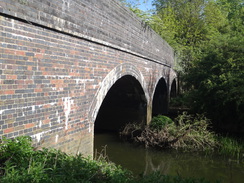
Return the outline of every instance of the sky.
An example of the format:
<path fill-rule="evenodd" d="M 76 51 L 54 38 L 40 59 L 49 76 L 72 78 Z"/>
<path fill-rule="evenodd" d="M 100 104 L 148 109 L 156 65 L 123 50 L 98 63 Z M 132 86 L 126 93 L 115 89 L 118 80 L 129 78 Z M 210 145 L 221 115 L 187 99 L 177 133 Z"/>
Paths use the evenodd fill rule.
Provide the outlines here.
<path fill-rule="evenodd" d="M 146 0 L 146 2 L 145 4 L 144 2 L 145 0 L 139 0 L 140 6 L 138 8 L 144 11 L 151 10 L 149 9 L 153 9 L 152 2 L 154 0 Z"/>

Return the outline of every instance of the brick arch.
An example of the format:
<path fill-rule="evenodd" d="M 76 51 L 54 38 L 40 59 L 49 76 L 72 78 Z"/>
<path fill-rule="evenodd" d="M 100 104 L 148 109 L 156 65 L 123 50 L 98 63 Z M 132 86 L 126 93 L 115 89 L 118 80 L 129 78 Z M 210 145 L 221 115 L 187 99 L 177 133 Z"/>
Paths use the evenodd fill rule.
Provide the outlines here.
<path fill-rule="evenodd" d="M 129 75 L 135 77 L 135 78 L 140 84 L 145 94 L 145 97 L 148 103 L 149 99 L 149 96 L 146 87 L 146 82 L 143 75 L 142 74 L 134 65 L 128 63 L 124 63 L 117 66 L 107 74 L 107 75 L 100 84 L 100 86 L 93 100 L 89 109 L 89 115 L 88 117 L 90 122 L 93 123 L 94 123 L 99 110 L 103 101 L 111 87 L 121 78 L 126 75 Z"/>
<path fill-rule="evenodd" d="M 178 79 L 176 71 L 175 71 L 171 68 L 165 68 L 161 70 L 160 74 L 157 75 L 154 80 L 151 95 L 151 100 L 153 97 L 155 92 L 156 86 L 157 88 L 158 82 L 162 79 L 164 79 L 165 83 L 166 83 L 167 89 L 168 94 L 170 94 L 172 85 L 174 80 L 176 81 L 176 85 L 178 83 Z M 178 86 L 175 87 L 178 88 Z"/>
<path fill-rule="evenodd" d="M 172 69 L 170 69 L 169 77 L 169 81 L 168 86 L 169 86 L 168 91 L 169 95 L 171 93 L 172 85 L 175 79 L 176 85 L 176 91 L 177 93 L 178 85 L 177 87 L 178 80 L 177 73 Z"/>
<path fill-rule="evenodd" d="M 152 113 L 152 117 L 156 115 L 165 113 L 167 111 L 168 107 L 168 79 L 167 75 L 163 74 L 156 79 L 152 94 L 151 95 Z M 162 90 L 164 90 L 167 92 L 165 93 L 158 93 Z M 160 85 L 164 85 L 162 86 L 166 88 L 165 89 L 160 87 Z"/>
<path fill-rule="evenodd" d="M 169 76 L 170 78 L 169 74 L 170 72 L 168 68 L 163 68 L 165 69 L 162 69 L 160 73 L 157 75 L 156 76 L 154 79 L 153 86 L 151 92 L 151 99 L 152 101 L 155 93 L 155 92 L 157 85 L 158 87 L 159 81 L 163 79 L 165 81 L 167 89 L 167 92 L 170 92 L 168 91 L 169 87 L 170 80 Z"/>

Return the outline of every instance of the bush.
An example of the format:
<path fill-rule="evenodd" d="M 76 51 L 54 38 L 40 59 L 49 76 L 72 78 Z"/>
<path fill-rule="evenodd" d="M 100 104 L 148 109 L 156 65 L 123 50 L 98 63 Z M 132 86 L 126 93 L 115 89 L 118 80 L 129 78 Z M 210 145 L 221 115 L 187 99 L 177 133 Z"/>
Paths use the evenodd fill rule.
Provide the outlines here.
<path fill-rule="evenodd" d="M 88 158 L 85 158 L 80 155 L 70 156 L 58 150 L 52 149 L 46 149 L 35 151 L 31 144 L 31 139 L 28 137 L 18 137 L 12 140 L 3 139 L 3 141 L 0 145 L 0 182 L 3 183 L 22 183 L 31 182 L 35 183 L 44 182 L 52 182 L 56 183 L 68 182 L 72 183 L 85 182 L 112 182 L 110 183 L 119 182 L 129 182 L 131 178 L 131 173 L 121 168 L 110 162 L 100 161 L 95 161 Z"/>
<path fill-rule="evenodd" d="M 145 127 L 144 129 L 138 130 L 136 129 L 137 132 L 141 132 L 136 136 L 131 136 L 132 140 L 143 144 L 147 147 L 154 147 L 162 149 L 167 148 L 179 149 L 193 151 L 213 151 L 217 144 L 216 137 L 215 139 L 215 134 L 209 131 L 209 125 L 210 121 L 205 117 L 203 115 L 199 115 L 193 116 L 186 113 L 183 113 L 176 118 L 174 123 L 170 118 L 164 116 L 160 116 L 154 117 L 150 125 Z M 130 125 L 124 129 L 131 132 L 135 131 L 133 125 Z M 122 135 L 125 133 L 122 131 Z"/>
<path fill-rule="evenodd" d="M 166 125 L 171 124 L 173 123 L 172 119 L 166 116 L 160 115 L 157 116 L 152 118 L 150 125 L 150 128 L 156 130 L 162 130 Z"/>
<path fill-rule="evenodd" d="M 184 113 L 178 116 L 175 120 L 176 125 L 176 129 L 172 135 L 177 136 L 178 140 L 175 144 L 174 144 L 176 148 L 181 148 L 185 150 L 188 150 L 213 151 L 215 147 L 216 149 L 217 143 L 214 133 L 210 131 L 210 120 L 208 119 L 203 115 L 198 114 L 194 116 L 190 115 L 185 112 Z"/>

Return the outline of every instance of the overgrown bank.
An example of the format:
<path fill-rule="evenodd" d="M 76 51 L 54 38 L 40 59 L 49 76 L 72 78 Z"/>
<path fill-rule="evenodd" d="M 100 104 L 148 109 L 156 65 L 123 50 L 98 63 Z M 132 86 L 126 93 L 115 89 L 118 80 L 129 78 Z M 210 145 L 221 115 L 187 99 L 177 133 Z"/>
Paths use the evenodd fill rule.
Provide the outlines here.
<path fill-rule="evenodd" d="M 0 183 L 24 183 L 28 182 L 35 183 L 75 183 L 113 183 L 150 183 L 148 182 L 158 183 L 208 183 L 208 181 L 201 179 L 189 179 L 164 175 L 156 172 L 150 175 L 143 177 L 133 177 L 131 173 L 112 163 L 104 160 L 95 161 L 81 156 L 82 155 L 71 156 L 57 150 L 51 149 L 35 150 L 31 145 L 31 141 L 30 137 L 23 136 L 25 137 L 20 137 L 10 140 L 4 139 L 0 144 Z"/>
<path fill-rule="evenodd" d="M 165 116 L 160 115 L 153 118 L 150 124 L 142 128 L 141 125 L 136 124 L 132 123 L 131 124 L 127 124 L 121 133 L 121 136 L 127 140 L 128 140 L 145 145 L 145 147 L 151 147 L 160 149 L 164 149 L 168 148 L 186 151 L 192 151 L 213 152 L 234 157 L 239 159 L 244 156 L 244 146 L 243 142 L 237 140 L 229 137 L 224 137 L 216 134 L 210 130 L 210 122 L 207 118 L 202 115 L 198 115 L 194 116 L 184 113 L 173 120 Z"/>

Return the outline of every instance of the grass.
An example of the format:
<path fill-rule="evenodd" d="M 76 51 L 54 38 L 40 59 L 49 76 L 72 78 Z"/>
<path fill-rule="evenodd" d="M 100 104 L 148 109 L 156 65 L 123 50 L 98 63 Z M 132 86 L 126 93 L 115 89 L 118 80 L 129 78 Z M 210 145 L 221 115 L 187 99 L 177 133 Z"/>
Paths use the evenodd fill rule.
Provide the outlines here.
<path fill-rule="evenodd" d="M 226 137 L 220 136 L 216 137 L 216 138 L 219 144 L 218 148 L 218 152 L 223 155 L 234 157 L 238 160 L 244 158 L 244 140 L 242 139 L 240 139 L 238 140 L 232 137 L 224 136 Z"/>
<path fill-rule="evenodd" d="M 171 176 L 163 175 L 157 172 L 143 177 L 133 177 L 129 171 L 125 170 L 111 162 L 105 161 L 105 159 L 100 157 L 97 161 L 82 157 L 81 155 L 68 155 L 58 150 L 52 149 L 35 150 L 31 145 L 31 141 L 30 137 L 23 136 L 12 139 L 3 139 L 0 145 L 0 182 L 3 183 L 65 183 L 74 183 L 151 183 L 149 182 L 158 183 L 208 183 L 208 181 L 201 179 L 182 178 L 178 176 Z"/>

